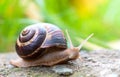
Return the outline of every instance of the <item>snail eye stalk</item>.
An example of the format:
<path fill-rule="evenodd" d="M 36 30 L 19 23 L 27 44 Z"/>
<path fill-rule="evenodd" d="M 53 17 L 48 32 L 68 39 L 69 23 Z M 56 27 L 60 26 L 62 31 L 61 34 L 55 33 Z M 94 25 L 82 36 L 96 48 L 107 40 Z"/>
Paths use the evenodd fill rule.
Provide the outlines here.
<path fill-rule="evenodd" d="M 95 34 L 93 33 L 91 34 L 80 44 L 77 48 L 80 50 L 85 43 Z"/>
<path fill-rule="evenodd" d="M 75 47 L 73 45 L 70 37 L 67 29 L 66 28 L 66 33 L 68 40 L 68 41 L 70 44 L 70 48 L 71 48 Z"/>

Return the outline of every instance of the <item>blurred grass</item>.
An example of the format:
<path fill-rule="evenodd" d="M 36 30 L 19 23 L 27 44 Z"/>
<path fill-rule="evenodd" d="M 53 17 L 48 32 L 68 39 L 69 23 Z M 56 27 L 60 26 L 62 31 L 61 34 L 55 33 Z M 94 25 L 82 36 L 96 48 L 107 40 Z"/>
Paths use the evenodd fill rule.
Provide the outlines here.
<path fill-rule="evenodd" d="M 70 35 L 75 46 L 79 45 L 80 42 L 89 35 L 89 34 L 94 33 L 94 36 L 90 39 L 90 43 L 89 46 L 85 46 L 85 48 L 90 49 L 96 49 L 96 46 L 100 48 L 112 48 L 110 47 L 109 47 L 108 43 L 114 40 L 119 40 L 120 36 L 120 30 L 119 32 L 120 26 L 120 21 L 119 23 L 120 17 L 120 12 L 119 8 L 120 2 L 119 0 L 90 0 L 92 1 L 86 0 L 22 0 L 24 1 L 16 0 L 0 0 L 0 52 L 9 51 L 13 51 L 15 42 L 18 35 L 23 28 L 28 25 L 31 24 L 39 22 L 46 22 L 55 24 L 59 26 L 63 31 L 66 29 L 68 29 Z M 90 48 L 91 44 L 94 45 L 92 48 Z"/>
<path fill-rule="evenodd" d="M 32 23 L 33 21 L 29 19 L 26 18 L 24 12 L 25 9 L 22 9 L 26 7 L 27 6 L 23 6 L 21 5 L 19 0 L 0 0 L 0 52 L 10 51 L 14 50 L 14 45 L 17 37 L 21 30 L 22 29 L 27 25 Z"/>
<path fill-rule="evenodd" d="M 106 37 L 106 33 L 108 35 L 110 33 L 111 35 L 111 32 L 108 32 L 109 31 L 105 29 L 111 28 L 106 26 L 101 27 L 102 25 L 102 14 L 100 17 L 99 14 L 101 14 L 102 13 L 97 13 L 98 15 L 94 15 L 88 16 L 82 17 L 84 16 L 80 17 L 80 16 L 74 8 L 75 8 L 72 3 L 74 1 L 72 0 L 62 0 L 58 1 L 54 0 L 51 1 L 47 0 L 40 0 L 42 1 L 36 0 L 36 3 L 39 5 L 37 6 L 42 8 L 43 15 L 42 15 L 45 20 L 45 22 L 48 22 L 53 23 L 59 26 L 64 29 L 66 28 L 71 31 L 70 32 L 71 36 L 75 36 L 73 37 L 72 38 L 75 44 L 78 44 L 78 41 L 76 41 L 76 37 L 83 37 L 83 38 L 87 37 L 90 33 L 94 33 L 95 34 L 94 38 L 95 37 L 93 41 L 92 42 L 98 45 L 104 46 L 105 48 L 109 48 L 106 44 L 105 42 L 101 42 L 105 40 L 106 41 L 110 40 L 110 38 L 114 39 L 111 37 Z M 80 0 L 79 0 L 79 4 L 80 4 Z M 87 15 L 86 13 L 85 15 Z M 107 38 L 104 38 L 105 37 Z"/>
<path fill-rule="evenodd" d="M 14 40 L 15 40 L 15 36 L 14 36 L 17 32 L 19 28 L 18 23 L 19 18 L 22 16 L 22 8 L 19 7 L 19 2 L 15 0 L 13 0 L 11 3 L 11 0 L 5 1 L 6 0 L 1 0 L 0 3 L 0 51 L 5 51 L 5 50 L 9 51 L 11 48 L 11 46 Z"/>

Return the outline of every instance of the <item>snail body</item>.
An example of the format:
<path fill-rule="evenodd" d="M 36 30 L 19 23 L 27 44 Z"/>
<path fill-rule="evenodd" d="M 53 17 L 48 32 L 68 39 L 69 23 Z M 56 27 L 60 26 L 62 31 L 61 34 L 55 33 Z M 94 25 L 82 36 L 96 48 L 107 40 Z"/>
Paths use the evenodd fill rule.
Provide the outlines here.
<path fill-rule="evenodd" d="M 77 47 L 73 47 L 72 43 L 69 36 L 68 32 L 66 32 L 68 37 L 69 43 L 70 41 L 70 48 L 67 47 L 67 44 L 66 39 L 62 31 L 56 26 L 51 24 L 45 23 L 37 23 L 39 24 L 34 24 L 29 26 L 24 29 L 23 30 L 20 34 L 18 39 L 17 39 L 15 47 L 16 49 L 17 54 L 21 57 L 22 58 L 20 58 L 16 60 L 11 60 L 10 63 L 15 66 L 20 67 L 24 67 L 37 66 L 41 65 L 48 66 L 52 66 L 60 63 L 69 61 L 70 60 L 74 60 L 78 58 L 79 56 L 79 51 L 83 44 L 81 44 L 81 45 Z M 83 43 L 89 39 L 92 35 L 90 35 Z"/>

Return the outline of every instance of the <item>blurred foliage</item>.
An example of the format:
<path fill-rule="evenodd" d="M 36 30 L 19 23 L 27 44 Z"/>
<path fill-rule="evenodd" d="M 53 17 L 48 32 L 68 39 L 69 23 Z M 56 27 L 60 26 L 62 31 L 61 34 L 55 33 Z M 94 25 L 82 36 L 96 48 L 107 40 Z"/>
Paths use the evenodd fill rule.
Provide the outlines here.
<path fill-rule="evenodd" d="M 27 7 L 26 6 L 22 6 L 20 1 L 18 0 L 0 0 L 0 50 L 1 52 L 8 51 L 12 51 L 14 48 L 15 43 L 16 39 L 16 38 L 20 32 L 23 27 L 31 23 L 35 21 L 33 21 L 29 19 L 28 20 L 24 13 L 25 8 L 24 10 L 23 8 Z"/>
<path fill-rule="evenodd" d="M 14 39 L 15 41 L 15 36 L 19 28 L 18 24 L 19 26 L 19 18 L 21 18 L 23 16 L 22 13 L 23 10 L 22 9 L 19 5 L 19 2 L 15 0 L 11 1 L 12 0 L 4 1 L 6 0 L 1 0 L 0 3 L 0 51 L 9 50 L 11 49 L 11 44 L 12 46 Z"/>
<path fill-rule="evenodd" d="M 98 46 L 104 48 L 110 48 L 108 44 L 110 42 L 114 40 L 119 40 L 120 36 L 120 30 L 119 32 L 120 26 L 120 21 L 119 23 L 120 17 L 120 12 L 119 8 L 120 2 L 119 0 L 90 0 L 92 1 L 86 0 L 21 0 L 0 0 L 0 51 L 10 51 L 14 50 L 14 45 L 17 37 L 21 30 L 27 25 L 39 22 L 45 22 L 52 23 L 58 25 L 64 32 L 66 28 L 68 30 L 74 44 L 75 45 L 77 46 L 81 40 L 82 40 L 88 36 L 89 34 L 94 33 L 94 36 L 90 39 L 90 43 L 92 43 L 88 45 L 90 46 L 86 46 L 88 50 L 91 45 L 92 45 Z"/>
<path fill-rule="evenodd" d="M 66 29 L 70 30 L 70 32 L 71 36 L 75 36 L 71 38 L 73 39 L 75 44 L 78 44 L 78 40 L 76 40 L 76 37 L 83 37 L 83 38 L 87 37 L 90 33 L 94 33 L 94 38 L 90 41 L 95 44 L 106 48 L 110 48 L 109 47 L 107 44 L 109 41 L 118 39 L 120 37 L 119 34 L 120 34 L 119 29 L 119 24 L 116 24 L 116 18 L 116 14 L 110 12 L 112 14 L 108 15 L 108 14 L 110 9 L 114 11 L 114 9 L 116 9 L 117 12 L 118 8 L 115 8 L 114 7 L 118 1 L 119 0 L 105 0 L 107 1 L 101 0 L 90 0 L 92 1 L 86 0 L 58 0 L 60 1 L 54 0 L 35 0 L 38 5 L 38 7 L 41 7 L 42 9 L 42 15 L 45 20 L 45 22 L 48 22 L 53 23 L 59 26 L 65 30 Z M 112 22 L 109 20 L 111 20 L 110 18 L 111 16 L 115 16 L 113 19 L 112 17 Z M 115 3 L 113 2 L 117 2 Z M 113 9 L 111 9 L 112 7 Z"/>

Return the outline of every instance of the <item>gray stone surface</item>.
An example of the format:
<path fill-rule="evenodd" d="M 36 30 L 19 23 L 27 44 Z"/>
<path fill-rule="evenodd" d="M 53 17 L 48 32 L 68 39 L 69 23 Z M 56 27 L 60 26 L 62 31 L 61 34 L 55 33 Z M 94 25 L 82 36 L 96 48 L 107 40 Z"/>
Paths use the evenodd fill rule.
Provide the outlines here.
<path fill-rule="evenodd" d="M 59 75 L 68 76 L 73 74 L 73 70 L 65 66 L 61 65 L 55 65 L 57 66 L 53 66 L 52 71 Z"/>
<path fill-rule="evenodd" d="M 120 50 L 97 50 L 95 51 L 88 52 L 82 51 L 81 50 L 80 54 L 82 58 L 82 60 L 81 61 L 79 57 L 77 60 L 68 62 L 67 64 L 56 65 L 51 67 L 39 66 L 35 67 L 23 68 L 18 68 L 13 66 L 9 64 L 9 61 L 12 59 L 16 59 L 18 57 L 16 53 L 8 53 L 0 54 L 0 77 L 56 77 L 60 76 L 58 77 L 64 77 L 60 75 L 61 71 L 61 70 L 65 70 L 64 72 L 62 71 L 62 73 L 66 73 L 67 71 L 67 75 L 69 72 L 70 76 L 68 77 L 120 77 Z M 58 71 L 59 69 L 60 71 Z"/>

